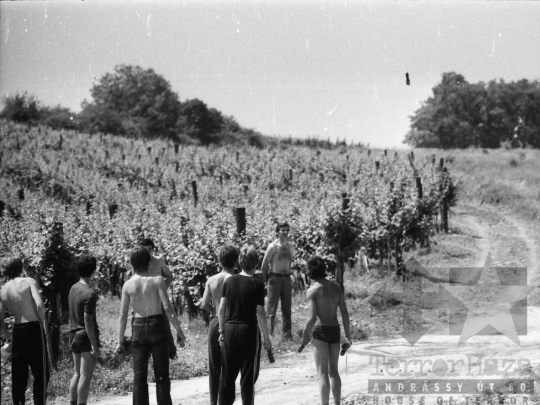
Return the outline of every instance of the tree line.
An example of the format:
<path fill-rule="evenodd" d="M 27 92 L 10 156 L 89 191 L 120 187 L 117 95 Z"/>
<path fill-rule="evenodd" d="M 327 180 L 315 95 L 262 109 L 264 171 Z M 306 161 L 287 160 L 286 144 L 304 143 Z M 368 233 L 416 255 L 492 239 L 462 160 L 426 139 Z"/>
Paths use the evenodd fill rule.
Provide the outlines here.
<path fill-rule="evenodd" d="M 53 107 L 45 106 L 33 96 L 25 92 L 6 95 L 0 117 L 19 123 L 26 123 L 30 125 L 45 125 L 53 129 L 75 130 L 91 133 L 106 133 L 136 138 L 164 138 L 188 144 L 234 143 L 239 141 L 256 146 L 264 146 L 264 137 L 256 131 L 241 127 L 233 117 L 225 115 L 213 108 L 209 108 L 204 102 L 198 99 L 192 99 L 181 102 L 177 93 L 173 91 L 168 81 L 153 70 L 130 65 L 117 65 L 112 72 L 104 74 L 90 89 L 91 101 L 84 100 L 81 105 L 82 111 L 78 113 L 60 105 Z"/>
<path fill-rule="evenodd" d="M 469 147 L 496 148 L 506 144 L 515 147 L 527 147 L 540 148 L 540 82 L 524 79 L 514 82 L 492 80 L 488 82 L 468 83 L 463 75 L 453 72 L 442 73 L 442 80 L 432 89 L 433 93 L 410 118 L 411 122 L 411 130 L 406 134 L 404 142 L 414 147 L 449 148 L 465 148 Z"/>

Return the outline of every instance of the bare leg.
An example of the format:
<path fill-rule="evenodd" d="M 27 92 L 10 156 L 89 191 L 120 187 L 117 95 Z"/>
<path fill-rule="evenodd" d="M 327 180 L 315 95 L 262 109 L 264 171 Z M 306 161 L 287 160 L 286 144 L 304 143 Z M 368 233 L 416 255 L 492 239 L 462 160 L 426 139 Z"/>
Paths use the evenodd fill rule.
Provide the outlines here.
<path fill-rule="evenodd" d="M 338 370 L 338 366 L 340 346 L 339 343 L 327 345 L 329 346 L 329 356 L 328 367 L 330 382 L 330 384 L 335 405 L 340 405 L 341 393 L 341 381 Z"/>
<path fill-rule="evenodd" d="M 316 339 L 312 339 L 312 343 L 314 347 L 314 357 L 318 374 L 320 395 L 321 397 L 321 403 L 325 405 L 329 404 L 330 387 L 329 374 L 329 344 L 325 342 L 320 341 Z"/>
<path fill-rule="evenodd" d="M 78 385 L 80 376 L 81 358 L 81 354 L 73 352 L 74 366 L 74 374 L 71 380 L 69 390 L 69 399 L 71 403 L 78 401 L 77 390 Z"/>
<path fill-rule="evenodd" d="M 79 356 L 81 356 L 80 375 L 79 381 L 77 389 L 78 403 L 81 404 L 86 404 L 87 402 L 89 392 L 90 384 L 96 364 L 96 360 L 93 355 L 89 352 L 84 352 Z"/>

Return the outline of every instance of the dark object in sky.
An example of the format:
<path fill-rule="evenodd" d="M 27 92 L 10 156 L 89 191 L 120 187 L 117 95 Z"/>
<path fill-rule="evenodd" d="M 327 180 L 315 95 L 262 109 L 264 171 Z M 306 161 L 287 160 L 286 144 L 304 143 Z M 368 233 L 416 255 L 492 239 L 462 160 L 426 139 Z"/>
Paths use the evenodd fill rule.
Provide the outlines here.
<path fill-rule="evenodd" d="M 406 84 L 409 85 L 410 85 L 410 82 L 409 75 L 410 74 L 406 73 Z"/>

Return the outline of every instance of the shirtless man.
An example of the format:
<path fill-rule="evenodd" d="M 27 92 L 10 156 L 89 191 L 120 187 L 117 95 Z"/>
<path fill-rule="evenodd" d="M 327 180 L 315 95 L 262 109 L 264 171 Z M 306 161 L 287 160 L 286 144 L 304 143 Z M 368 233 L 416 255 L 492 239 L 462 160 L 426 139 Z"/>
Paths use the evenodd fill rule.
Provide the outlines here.
<path fill-rule="evenodd" d="M 349 317 L 343 292 L 337 283 L 326 280 L 326 266 L 323 260 L 317 256 L 312 256 L 308 261 L 308 274 L 315 284 L 307 290 L 307 297 L 309 301 L 310 317 L 304 330 L 302 346 L 298 349 L 299 353 L 309 342 L 312 329 L 313 335 L 314 356 L 318 374 L 321 403 L 325 405 L 329 404 L 329 396 L 331 387 L 335 405 L 339 405 L 341 397 L 341 382 L 338 370 L 338 366 L 340 343 L 340 327 L 337 316 L 338 307 L 341 312 L 347 344 L 351 345 Z"/>
<path fill-rule="evenodd" d="M 263 280 L 267 287 L 268 295 L 266 312 L 270 321 L 270 334 L 274 334 L 275 318 L 278 304 L 281 298 L 281 308 L 283 320 L 283 338 L 292 340 L 291 324 L 292 287 L 291 274 L 291 266 L 295 252 L 294 246 L 289 241 L 290 226 L 286 223 L 277 224 L 276 231 L 278 238 L 269 245 L 264 256 L 262 266 Z"/>
<path fill-rule="evenodd" d="M 166 289 L 164 278 L 160 276 L 153 276 L 149 274 L 149 265 L 151 261 L 151 255 L 145 247 L 137 246 L 131 251 L 130 260 L 136 274 L 126 282 L 122 288 L 121 313 L 119 324 L 119 336 L 117 353 L 122 353 L 124 349 L 123 341 L 130 304 L 133 310 L 132 329 L 132 349 L 134 374 L 133 395 L 133 405 L 148 405 L 148 386 L 147 379 L 149 354 L 152 353 L 154 373 L 156 384 L 157 405 L 171 405 L 168 351 L 164 325 L 167 321 L 162 314 L 162 307 L 169 320 L 177 331 L 177 338 L 180 345 L 184 344 L 185 338 L 177 315 L 171 305 Z"/>
<path fill-rule="evenodd" d="M 235 246 L 229 245 L 225 245 L 220 248 L 219 255 L 220 263 L 222 267 L 222 271 L 208 279 L 205 288 L 200 307 L 210 313 L 211 318 L 208 329 L 208 349 L 210 401 L 211 405 L 217 405 L 220 379 L 221 373 L 221 349 L 219 341 L 219 323 L 217 315 L 221 299 L 223 283 L 229 277 L 234 274 L 234 268 L 239 256 L 239 251 Z"/>
<path fill-rule="evenodd" d="M 7 261 L 3 273 L 9 280 L 0 291 L 0 332 L 5 339 L 12 342 L 12 398 L 15 405 L 24 404 L 28 375 L 28 367 L 30 367 L 34 378 L 33 389 L 33 400 L 35 405 L 44 405 L 46 400 L 46 393 L 50 375 L 47 348 L 48 339 L 46 313 L 36 280 L 22 276 L 23 264 L 21 258 L 14 258 Z M 15 323 L 13 327 L 13 339 L 10 335 L 4 322 L 6 309 L 13 315 Z"/>
<path fill-rule="evenodd" d="M 173 276 L 165 261 L 164 256 L 156 256 L 156 249 L 153 240 L 149 238 L 145 238 L 139 243 L 148 249 L 151 255 L 151 259 L 148 270 L 149 276 L 162 276 L 165 280 L 166 289 L 168 290 L 173 280 Z M 170 359 L 174 359 L 177 353 L 177 349 L 174 343 L 174 339 L 171 331 L 170 324 L 167 320 L 165 323 L 165 331 L 166 333 Z M 162 313 L 165 317 L 165 313 L 162 309 Z"/>

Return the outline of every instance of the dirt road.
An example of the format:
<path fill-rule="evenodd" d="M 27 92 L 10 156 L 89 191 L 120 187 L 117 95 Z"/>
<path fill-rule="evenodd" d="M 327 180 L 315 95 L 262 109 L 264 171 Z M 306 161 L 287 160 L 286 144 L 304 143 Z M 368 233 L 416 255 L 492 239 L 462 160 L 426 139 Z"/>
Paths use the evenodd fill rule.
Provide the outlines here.
<path fill-rule="evenodd" d="M 340 371 L 342 382 L 342 398 L 346 401 L 367 393 L 368 379 L 385 378 L 400 372 L 404 373 L 404 360 L 417 361 L 407 367 L 410 379 L 449 378 L 473 379 L 478 378 L 498 378 L 481 372 L 480 367 L 485 370 L 486 361 L 497 361 L 499 370 L 503 370 L 503 363 L 508 368 L 506 376 L 514 376 L 524 371 L 523 363 L 518 364 L 517 359 L 530 359 L 533 367 L 537 366 L 538 346 L 540 339 L 540 308 L 530 304 L 539 305 L 540 298 L 537 290 L 529 294 L 527 316 L 528 324 L 527 335 L 519 336 L 520 346 L 502 334 L 486 336 L 475 336 L 458 346 L 460 336 L 449 336 L 447 322 L 431 324 L 432 329 L 412 347 L 403 337 L 384 340 L 373 340 L 355 343 L 346 356 L 340 359 Z M 467 247 L 472 253 L 468 255 L 449 253 L 443 263 L 425 262 L 422 257 L 416 257 L 420 263 L 427 266 L 463 266 L 482 267 L 489 253 L 495 267 L 528 267 L 528 285 L 538 285 L 538 250 L 539 234 L 526 220 L 489 206 L 460 206 L 456 209 L 451 218 L 454 231 L 451 235 L 438 237 L 440 244 L 451 247 L 455 244 Z M 311 351 L 309 346 L 302 354 L 291 353 L 280 356 L 274 364 L 263 369 L 256 385 L 256 403 L 272 405 L 299 404 L 319 404 L 318 383 Z M 196 405 L 209 403 L 207 376 L 190 380 L 174 381 L 172 385 L 173 405 Z M 464 395 L 433 394 L 425 396 L 425 404 L 436 403 L 439 396 L 447 404 L 451 395 L 454 402 L 465 402 Z M 132 398 L 128 396 L 108 399 L 93 403 L 116 405 L 131 404 Z M 396 395 L 380 394 L 379 404 L 388 399 L 392 403 L 399 403 Z M 155 389 L 151 386 L 150 403 L 155 404 Z M 413 404 L 419 404 L 420 394 L 413 397 Z M 450 374 L 451 364 L 455 364 L 455 373 Z M 524 403 L 522 397 L 517 397 L 517 404 Z M 411 403 L 408 395 L 403 403 Z M 364 403 L 363 399 L 358 399 L 353 403 Z M 486 298 L 480 295 L 476 299 L 481 301 Z M 421 366 L 425 374 L 419 375 Z"/>

